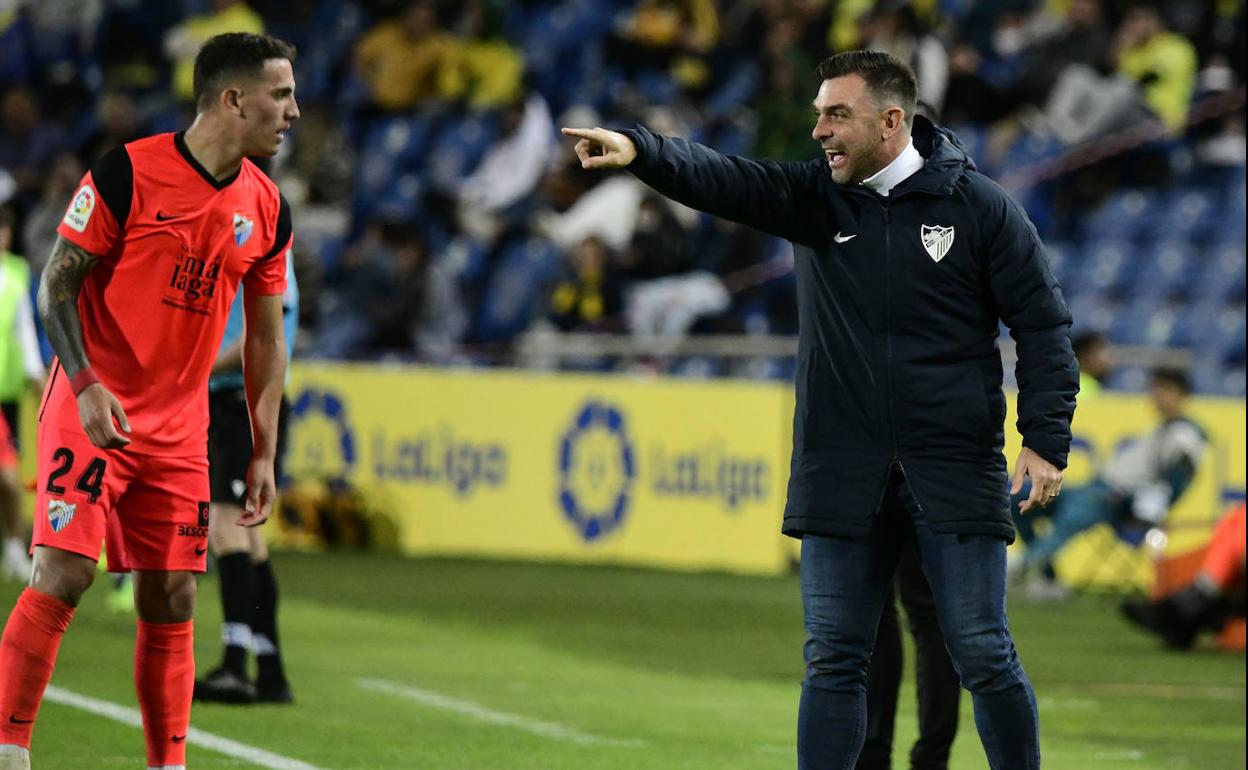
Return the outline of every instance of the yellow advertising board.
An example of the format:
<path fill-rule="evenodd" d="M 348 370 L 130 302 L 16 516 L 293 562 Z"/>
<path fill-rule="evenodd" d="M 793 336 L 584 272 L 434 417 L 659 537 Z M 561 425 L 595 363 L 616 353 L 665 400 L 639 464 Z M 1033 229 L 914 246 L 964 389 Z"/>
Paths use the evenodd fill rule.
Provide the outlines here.
<path fill-rule="evenodd" d="M 294 415 L 287 466 L 292 479 L 344 479 L 361 492 L 402 551 L 414 554 L 476 555 L 770 573 L 786 570 L 796 556 L 795 542 L 779 535 L 791 442 L 792 390 L 785 384 L 661 379 L 373 366 L 297 364 L 290 390 Z M 1243 497 L 1245 482 L 1245 405 L 1233 400 L 1196 399 L 1191 411 L 1211 435 L 1211 449 L 1191 489 L 1185 494 L 1169 519 L 1169 550 L 1185 550 L 1203 542 L 1226 501 Z M 1084 484 L 1122 442 L 1149 431 L 1158 420 L 1145 396 L 1105 394 L 1080 406 L 1066 485 Z M 1106 527 L 1073 543 L 1059 562 L 1059 570 L 1089 583 L 1148 578 L 1149 554 L 1121 545 Z M 1006 456 L 1016 457 L 1021 439 L 1009 429 Z"/>
<path fill-rule="evenodd" d="M 291 374 L 292 425 L 286 466 L 292 479 L 344 477 L 392 519 L 400 549 L 413 554 L 462 554 L 773 573 L 787 566 L 778 534 L 787 480 L 791 415 L 784 412 L 784 389 L 771 384 L 734 383 L 380 367 L 298 365 Z"/>
<path fill-rule="evenodd" d="M 763 573 L 783 572 L 798 558 L 797 542 L 779 535 L 791 451 L 793 392 L 788 384 L 438 369 L 296 362 L 288 391 L 293 405 L 286 474 L 295 482 L 284 497 L 285 511 L 268 530 L 287 544 L 330 539 L 389 544 L 411 554 L 476 555 Z M 1227 503 L 1245 497 L 1245 404 L 1240 400 L 1196 398 L 1190 412 L 1210 436 L 1210 447 L 1194 482 L 1169 515 L 1165 551 L 1175 554 L 1202 545 Z M 1154 429 L 1158 419 L 1146 396 L 1105 393 L 1078 406 L 1066 488 L 1086 483 L 1120 444 Z M 1123 545 L 1106 526 L 1073 541 L 1058 560 L 1059 573 L 1075 582 L 1148 582 L 1152 552 Z M 305 493 L 309 487 L 349 489 L 368 514 L 368 522 L 310 521 L 307 509 L 342 510 L 343 503 Z M 1012 464 L 1022 442 L 1014 431 L 1014 399 L 1010 397 L 1006 456 Z M 34 404 L 28 402 L 22 431 L 23 447 L 34 447 Z M 34 452 L 23 451 L 23 478 L 34 477 Z M 358 525 L 371 529 L 367 537 L 340 531 Z M 305 519 L 292 525 L 301 502 Z"/>

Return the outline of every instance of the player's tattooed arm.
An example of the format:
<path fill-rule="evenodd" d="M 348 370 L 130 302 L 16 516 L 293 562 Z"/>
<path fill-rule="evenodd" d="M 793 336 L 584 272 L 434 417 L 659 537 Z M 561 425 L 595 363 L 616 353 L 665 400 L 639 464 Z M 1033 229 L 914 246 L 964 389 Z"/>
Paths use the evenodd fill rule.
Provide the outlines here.
<path fill-rule="evenodd" d="M 39 314 L 52 346 L 58 357 L 62 368 L 72 384 L 74 376 L 90 366 L 84 347 L 81 319 L 78 310 L 78 300 L 84 280 L 100 258 L 59 236 L 41 278 L 37 301 Z M 122 432 L 129 433 L 130 427 L 123 407 L 114 394 L 97 380 L 85 384 L 76 394 L 79 417 L 85 433 L 96 447 L 107 449 L 123 447 L 131 442 Z"/>
<path fill-rule="evenodd" d="M 99 260 L 98 256 L 90 253 L 62 237 L 58 237 L 42 276 L 37 297 L 38 311 L 45 330 L 67 376 L 72 378 L 76 373 L 89 366 L 83 342 L 81 321 L 78 309 L 78 300 L 82 285 L 87 275 Z"/>

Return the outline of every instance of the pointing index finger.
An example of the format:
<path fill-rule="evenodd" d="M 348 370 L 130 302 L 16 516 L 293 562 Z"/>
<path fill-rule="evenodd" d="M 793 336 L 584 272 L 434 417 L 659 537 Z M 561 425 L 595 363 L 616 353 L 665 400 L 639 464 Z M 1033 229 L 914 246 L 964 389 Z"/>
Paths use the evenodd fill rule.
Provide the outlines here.
<path fill-rule="evenodd" d="M 566 136 L 581 138 L 600 142 L 602 139 L 602 133 L 601 129 L 589 128 L 562 127 L 560 132 Z"/>

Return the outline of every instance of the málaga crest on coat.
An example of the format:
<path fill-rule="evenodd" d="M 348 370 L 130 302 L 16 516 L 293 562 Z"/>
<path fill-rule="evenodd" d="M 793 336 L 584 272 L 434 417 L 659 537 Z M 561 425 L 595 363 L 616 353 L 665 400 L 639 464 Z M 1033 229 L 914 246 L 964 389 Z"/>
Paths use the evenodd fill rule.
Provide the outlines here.
<path fill-rule="evenodd" d="M 925 225 L 921 225 L 921 240 L 927 252 L 935 262 L 939 262 L 947 253 L 953 242 L 955 235 L 955 230 L 953 226 L 948 227 Z"/>

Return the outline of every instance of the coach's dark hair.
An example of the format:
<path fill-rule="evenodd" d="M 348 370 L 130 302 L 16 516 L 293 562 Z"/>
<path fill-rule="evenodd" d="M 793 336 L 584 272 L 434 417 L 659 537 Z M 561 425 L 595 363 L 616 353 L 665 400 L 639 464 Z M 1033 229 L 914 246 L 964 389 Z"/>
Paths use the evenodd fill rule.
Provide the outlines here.
<path fill-rule="evenodd" d="M 1191 395 L 1192 390 L 1192 386 L 1190 378 L 1186 370 L 1178 367 L 1158 367 L 1152 371 L 1151 376 L 1152 381 L 1156 383 L 1162 383 L 1171 385 L 1179 389 L 1185 394 Z"/>
<path fill-rule="evenodd" d="M 229 77 L 239 75 L 258 76 L 262 74 L 265 62 L 271 59 L 286 59 L 293 62 L 296 55 L 295 46 L 274 37 L 249 33 L 227 33 L 212 37 L 204 45 L 196 56 L 193 75 L 193 92 L 198 109 L 207 109 L 225 85 L 224 81 Z"/>
<path fill-rule="evenodd" d="M 873 99 L 881 106 L 893 104 L 905 110 L 905 123 L 910 125 L 916 112 L 917 96 L 917 81 L 913 70 L 903 62 L 888 53 L 864 50 L 856 50 L 836 54 L 824 60 L 817 66 L 816 71 L 821 80 L 833 79 L 857 73 L 865 81 Z"/>

